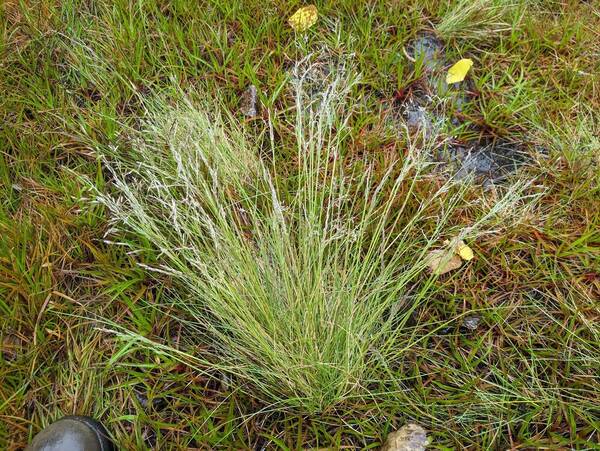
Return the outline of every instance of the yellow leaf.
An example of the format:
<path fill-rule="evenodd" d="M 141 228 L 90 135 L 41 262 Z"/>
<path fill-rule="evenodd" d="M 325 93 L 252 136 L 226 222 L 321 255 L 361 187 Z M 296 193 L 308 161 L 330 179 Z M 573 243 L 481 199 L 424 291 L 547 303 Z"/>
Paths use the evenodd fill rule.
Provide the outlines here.
<path fill-rule="evenodd" d="M 291 27 L 295 30 L 301 32 L 306 30 L 316 23 L 318 16 L 318 12 L 316 6 L 312 5 L 308 5 L 299 9 L 289 18 L 288 22 Z"/>
<path fill-rule="evenodd" d="M 451 67 L 448 71 L 446 79 L 447 84 L 457 83 L 463 81 L 470 69 L 474 62 L 470 59 L 461 59 Z"/>
<path fill-rule="evenodd" d="M 457 255 L 453 254 L 450 256 L 446 250 L 442 249 L 431 250 L 428 256 L 428 260 L 427 262 L 429 267 L 433 272 L 434 274 L 441 275 L 453 270 L 458 269 L 462 264 L 461 258 Z"/>
<path fill-rule="evenodd" d="M 461 240 L 462 241 L 459 241 L 456 248 L 456 252 L 463 260 L 468 261 L 472 260 L 474 258 L 474 254 L 471 248 L 467 245 Z"/>

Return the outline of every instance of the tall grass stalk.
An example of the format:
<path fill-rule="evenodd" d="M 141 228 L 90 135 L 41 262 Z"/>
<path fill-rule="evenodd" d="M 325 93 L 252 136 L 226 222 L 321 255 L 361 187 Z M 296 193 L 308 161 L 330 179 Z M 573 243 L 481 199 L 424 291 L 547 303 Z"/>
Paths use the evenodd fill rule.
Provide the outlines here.
<path fill-rule="evenodd" d="M 270 403 L 314 414 L 349 398 L 368 395 L 369 384 L 382 378 L 380 369 L 411 346 L 398 340 L 398 333 L 421 300 L 432 293 L 433 277 L 426 270 L 428 252 L 449 236 L 472 238 L 518 214 L 522 185 L 517 184 L 489 203 L 481 201 L 477 219 L 466 225 L 449 223 L 457 208 L 464 206 L 465 186 L 451 180 L 435 185 L 429 196 L 415 203 L 417 187 L 437 176 L 427 158 L 433 144 L 408 143 L 406 151 L 381 174 L 369 163 L 361 170 L 348 170 L 343 160 L 350 114 L 346 99 L 355 82 L 349 69 L 331 72 L 325 88 L 318 96 L 306 96 L 303 71 L 293 76 L 296 102 L 296 175 L 282 184 L 277 172 L 276 142 L 272 157 L 260 157 L 256 146 L 234 125 L 234 120 L 210 105 L 184 100 L 174 106 L 157 99 L 147 102 L 148 114 L 139 130 L 124 130 L 128 143 L 104 152 L 104 163 L 113 177 L 113 194 L 98 194 L 98 201 L 108 208 L 117 229 L 132 232 L 158 252 L 157 263 L 145 265 L 150 271 L 171 276 L 175 282 L 170 308 L 189 328 L 198 341 L 209 344 L 204 360 L 234 375 L 244 389 Z"/>

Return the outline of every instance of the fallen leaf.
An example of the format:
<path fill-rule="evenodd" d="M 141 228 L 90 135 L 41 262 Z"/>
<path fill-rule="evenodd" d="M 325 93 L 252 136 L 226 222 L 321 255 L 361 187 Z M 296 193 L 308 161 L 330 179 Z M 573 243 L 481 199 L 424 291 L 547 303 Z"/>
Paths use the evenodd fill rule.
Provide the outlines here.
<path fill-rule="evenodd" d="M 462 261 L 459 255 L 454 254 L 449 257 L 448 251 L 444 249 L 438 249 L 430 251 L 427 259 L 428 265 L 432 272 L 437 275 L 441 275 L 453 270 L 458 269 L 462 265 Z"/>
<path fill-rule="evenodd" d="M 451 240 L 446 240 L 442 243 L 447 246 L 452 246 L 452 251 L 465 261 L 469 261 L 474 258 L 474 254 L 472 250 L 469 246 L 465 244 L 463 240 L 459 240 L 458 238 L 454 238 Z"/>
<path fill-rule="evenodd" d="M 468 261 L 472 260 L 474 258 L 474 254 L 471 248 L 467 245 L 461 240 L 460 240 L 457 245 L 455 251 L 463 260 Z"/>
<path fill-rule="evenodd" d="M 473 60 L 466 58 L 468 59 L 462 59 L 457 62 L 451 67 L 449 69 L 447 73 L 446 80 L 447 84 L 451 84 L 460 82 L 464 80 L 466 76 L 473 64 Z"/>
<path fill-rule="evenodd" d="M 317 9 L 315 5 L 309 5 L 299 9 L 289 18 L 288 22 L 291 27 L 295 30 L 301 32 L 306 30 L 316 23 L 318 17 L 318 13 Z"/>

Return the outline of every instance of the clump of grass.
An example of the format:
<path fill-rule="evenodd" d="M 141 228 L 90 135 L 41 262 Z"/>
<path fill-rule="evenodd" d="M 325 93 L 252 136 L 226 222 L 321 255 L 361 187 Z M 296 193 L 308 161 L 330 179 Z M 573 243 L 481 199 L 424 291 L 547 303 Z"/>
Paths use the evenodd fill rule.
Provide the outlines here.
<path fill-rule="evenodd" d="M 441 21 L 436 27 L 439 34 L 445 39 L 450 39 L 454 38 L 470 40 L 483 40 L 513 29 L 514 24 L 508 22 L 509 13 L 516 11 L 520 4 L 519 0 L 476 0 L 472 1 L 464 0 L 460 0 L 452 5 L 445 13 Z"/>
<path fill-rule="evenodd" d="M 355 82 L 350 71 L 331 70 L 324 90 L 316 97 L 303 95 L 303 83 L 307 72 L 295 74 L 296 122 L 296 174 L 284 184 L 276 175 L 278 164 L 273 151 L 272 157 L 259 157 L 257 148 L 235 125 L 234 120 L 213 107 L 183 99 L 174 105 L 155 99 L 147 102 L 148 114 L 139 130 L 125 129 L 129 143 L 104 152 L 104 163 L 112 175 L 114 195 L 98 194 L 98 201 L 108 207 L 117 228 L 131 232 L 158 252 L 157 262 L 144 265 L 148 270 L 174 278 L 176 288 L 171 294 L 170 311 L 189 327 L 198 341 L 210 344 L 206 355 L 198 357 L 208 364 L 235 375 L 246 390 L 270 403 L 314 414 L 350 398 L 368 395 L 370 382 L 382 380 L 380 369 L 412 345 L 399 340 L 399 333 L 420 301 L 432 293 L 432 277 L 425 272 L 428 252 L 446 237 L 473 238 L 519 212 L 522 184 L 516 184 L 478 210 L 477 217 L 468 224 L 455 223 L 454 213 L 465 205 L 465 186 L 451 180 L 433 183 L 438 177 L 427 159 L 431 144 L 416 146 L 409 141 L 406 150 L 379 175 L 367 162 L 361 171 L 346 169 L 342 163 L 350 113 L 345 101 Z M 418 195 L 425 185 L 433 187 L 426 197 Z M 435 214 L 435 227 L 427 226 Z"/>

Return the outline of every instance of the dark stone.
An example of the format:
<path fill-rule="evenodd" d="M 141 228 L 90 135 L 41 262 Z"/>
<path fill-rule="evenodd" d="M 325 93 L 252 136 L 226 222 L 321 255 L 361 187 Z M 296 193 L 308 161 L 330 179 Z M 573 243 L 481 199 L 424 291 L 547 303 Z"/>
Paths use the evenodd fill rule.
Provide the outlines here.
<path fill-rule="evenodd" d="M 447 326 L 438 330 L 437 333 L 440 335 L 447 335 L 451 333 L 455 330 L 455 328 L 451 326 Z"/>
<path fill-rule="evenodd" d="M 154 398 L 150 401 L 144 393 L 134 390 L 134 394 L 141 406 L 144 410 L 153 409 L 157 411 L 161 410 L 165 408 L 167 404 L 166 400 L 163 398 Z"/>

